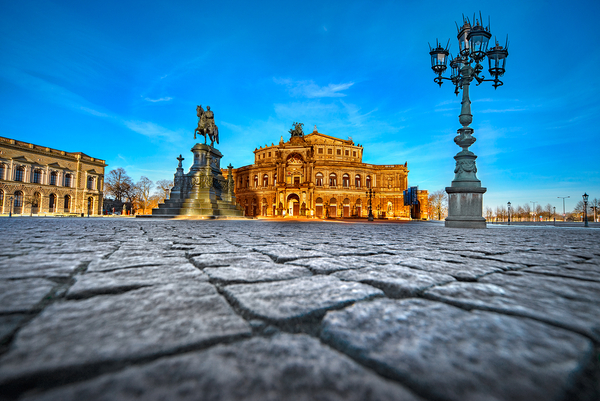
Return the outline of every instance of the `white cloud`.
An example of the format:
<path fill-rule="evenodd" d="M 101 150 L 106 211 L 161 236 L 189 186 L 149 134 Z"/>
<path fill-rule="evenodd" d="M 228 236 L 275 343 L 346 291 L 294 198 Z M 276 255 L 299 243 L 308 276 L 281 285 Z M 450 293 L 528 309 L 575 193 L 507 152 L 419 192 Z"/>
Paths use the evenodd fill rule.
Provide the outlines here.
<path fill-rule="evenodd" d="M 344 97 L 348 95 L 340 92 L 348 89 L 354 85 L 354 82 L 335 84 L 329 84 L 326 86 L 319 86 L 313 80 L 299 81 L 288 79 L 273 78 L 275 83 L 286 86 L 290 94 L 295 97 L 314 98 L 339 97 Z"/>
<path fill-rule="evenodd" d="M 176 139 L 181 138 L 181 134 L 177 132 L 169 130 L 152 122 L 142 121 L 124 121 L 125 126 L 133 131 L 150 138 L 161 138 Z"/>
<path fill-rule="evenodd" d="M 144 100 L 155 103 L 155 102 L 159 102 L 170 101 L 174 98 L 171 97 L 162 97 L 157 99 L 153 99 L 146 97 L 145 96 Z"/>

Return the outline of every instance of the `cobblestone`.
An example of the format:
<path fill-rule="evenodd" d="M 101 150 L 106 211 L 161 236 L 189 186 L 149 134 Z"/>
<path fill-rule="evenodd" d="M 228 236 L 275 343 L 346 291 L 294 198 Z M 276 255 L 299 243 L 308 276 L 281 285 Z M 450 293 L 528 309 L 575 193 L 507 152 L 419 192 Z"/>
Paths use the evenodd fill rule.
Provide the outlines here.
<path fill-rule="evenodd" d="M 504 226 L 475 231 L 448 229 L 436 223 L 383 224 L 245 220 L 231 221 L 199 221 L 84 218 L 2 218 L 0 224 L 4 246 L 0 250 L 0 399 L 53 400 L 151 400 L 155 399 L 268 400 L 598 400 L 600 394 L 600 229 Z"/>

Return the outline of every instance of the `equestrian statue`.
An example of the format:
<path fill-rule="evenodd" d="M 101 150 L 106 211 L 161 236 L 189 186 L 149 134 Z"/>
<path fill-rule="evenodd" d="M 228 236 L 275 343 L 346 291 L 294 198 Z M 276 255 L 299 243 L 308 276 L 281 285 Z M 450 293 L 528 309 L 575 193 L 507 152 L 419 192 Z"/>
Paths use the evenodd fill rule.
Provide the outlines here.
<path fill-rule="evenodd" d="M 210 146 L 214 148 L 214 142 L 219 143 L 218 127 L 215 123 L 214 118 L 214 114 L 208 105 L 206 112 L 201 105 L 198 105 L 196 111 L 197 109 L 197 115 L 199 119 L 197 127 L 194 132 L 194 139 L 196 139 L 196 135 L 197 133 L 204 136 L 206 145 L 207 140 L 206 136 L 208 135 L 211 142 Z"/>

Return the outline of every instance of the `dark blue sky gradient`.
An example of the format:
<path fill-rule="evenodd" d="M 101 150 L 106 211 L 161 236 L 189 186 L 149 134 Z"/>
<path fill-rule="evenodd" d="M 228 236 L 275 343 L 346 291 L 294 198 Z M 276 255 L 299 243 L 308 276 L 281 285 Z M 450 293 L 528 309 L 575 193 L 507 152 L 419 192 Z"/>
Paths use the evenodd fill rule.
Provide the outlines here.
<path fill-rule="evenodd" d="M 504 44 L 507 33 L 511 42 L 503 86 L 495 91 L 488 82 L 471 89 L 476 144 L 470 148 L 478 155 L 478 175 L 488 190 L 484 198 L 485 206 L 536 202 L 563 207 L 557 196 L 571 196 L 566 205 L 570 210 L 585 192 L 600 199 L 598 104 L 600 89 L 596 72 L 599 65 L 597 16 L 600 12 L 600 1 L 561 1 L 460 2 L 461 7 L 445 2 L 402 1 L 354 2 L 275 2 L 217 1 L 73 2 L 31 1 L 3 2 L 0 17 L 0 135 L 69 151 L 79 151 L 107 160 L 108 168 L 124 167 L 136 181 L 142 174 L 153 180 L 172 178 L 181 152 L 190 166 L 196 104 L 211 105 L 220 129 L 223 162 L 237 167 L 253 163 L 253 149 L 287 138 L 293 121 L 303 122 L 308 133 L 316 123 L 321 133 L 353 140 L 365 146 L 364 161 L 377 164 L 409 163 L 409 184 L 433 191 L 447 187 L 453 178 L 454 156 L 459 149 L 452 141 L 459 127 L 460 97 L 455 97 L 451 84 L 434 85 L 427 44 L 450 39 L 452 54 L 457 48 L 455 23 L 481 9 L 485 20 L 490 16 L 492 33 Z"/>

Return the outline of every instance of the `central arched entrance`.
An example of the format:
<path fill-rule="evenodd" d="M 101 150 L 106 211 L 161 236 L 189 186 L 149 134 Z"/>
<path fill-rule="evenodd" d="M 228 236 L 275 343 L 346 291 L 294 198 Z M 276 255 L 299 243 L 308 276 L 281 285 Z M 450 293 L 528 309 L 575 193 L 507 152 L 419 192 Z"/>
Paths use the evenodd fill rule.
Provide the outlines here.
<path fill-rule="evenodd" d="M 289 215 L 294 216 L 298 216 L 300 213 L 300 200 L 298 195 L 296 194 L 290 194 L 287 198 L 288 207 L 288 211 Z"/>

